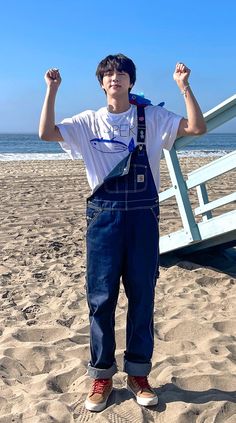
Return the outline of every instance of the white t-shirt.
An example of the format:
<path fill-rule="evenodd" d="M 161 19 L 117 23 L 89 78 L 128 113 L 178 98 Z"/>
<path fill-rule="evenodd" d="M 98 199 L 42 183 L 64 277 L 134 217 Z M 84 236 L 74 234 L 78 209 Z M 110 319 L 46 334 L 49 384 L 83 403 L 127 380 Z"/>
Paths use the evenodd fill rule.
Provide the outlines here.
<path fill-rule="evenodd" d="M 105 178 L 120 161 L 126 157 L 129 153 L 137 144 L 137 110 L 135 105 L 131 105 L 128 111 L 116 114 L 108 112 L 107 107 L 100 108 L 98 111 L 88 110 L 66 119 L 57 125 L 64 141 L 60 143 L 61 147 L 73 159 L 83 158 L 85 164 L 88 181 L 93 193 L 98 185 L 101 185 Z M 159 192 L 159 171 L 161 154 L 163 149 L 171 150 L 176 137 L 180 121 L 182 117 L 159 106 L 145 106 L 146 134 L 145 142 L 150 166 L 157 189 Z"/>

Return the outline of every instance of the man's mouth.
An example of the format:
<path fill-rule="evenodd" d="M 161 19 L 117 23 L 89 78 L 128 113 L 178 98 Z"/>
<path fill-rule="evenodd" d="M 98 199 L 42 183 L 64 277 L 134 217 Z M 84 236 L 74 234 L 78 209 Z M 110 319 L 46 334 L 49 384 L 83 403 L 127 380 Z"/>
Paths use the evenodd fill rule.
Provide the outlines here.
<path fill-rule="evenodd" d="M 116 88 L 118 88 L 122 86 L 118 84 L 114 84 L 112 85 L 111 86 L 111 87 Z"/>

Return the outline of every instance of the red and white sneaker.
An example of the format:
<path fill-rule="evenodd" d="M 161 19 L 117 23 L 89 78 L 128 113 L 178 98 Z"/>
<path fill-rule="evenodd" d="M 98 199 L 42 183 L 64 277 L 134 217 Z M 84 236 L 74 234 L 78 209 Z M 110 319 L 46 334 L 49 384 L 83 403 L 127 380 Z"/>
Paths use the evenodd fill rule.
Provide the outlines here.
<path fill-rule="evenodd" d="M 89 393 L 86 399 L 85 403 L 85 407 L 87 410 L 99 412 L 106 408 L 106 405 L 113 388 L 112 379 L 94 379 Z"/>
<path fill-rule="evenodd" d="M 158 398 L 155 392 L 150 386 L 148 380 L 146 376 L 131 376 L 129 375 L 127 379 L 127 389 L 135 395 L 138 404 L 145 406 L 149 406 L 156 405 L 158 402 Z"/>

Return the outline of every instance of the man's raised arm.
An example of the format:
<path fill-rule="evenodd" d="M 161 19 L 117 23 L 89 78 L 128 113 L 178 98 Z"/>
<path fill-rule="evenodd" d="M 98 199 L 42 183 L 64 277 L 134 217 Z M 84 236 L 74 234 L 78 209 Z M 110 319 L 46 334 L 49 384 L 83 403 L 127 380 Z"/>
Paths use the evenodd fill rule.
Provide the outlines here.
<path fill-rule="evenodd" d="M 173 77 L 182 93 L 184 95 L 185 103 L 186 103 L 187 119 L 183 118 L 180 122 L 178 130 L 177 137 L 192 135 L 197 135 L 204 134 L 207 130 L 206 124 L 201 110 L 199 105 L 190 87 L 188 80 L 191 70 L 186 66 L 182 63 L 177 63 Z"/>
<path fill-rule="evenodd" d="M 54 110 L 55 106 L 55 102 L 57 91 L 61 82 L 61 77 L 58 69 L 49 69 L 46 73 L 44 77 L 47 85 L 47 89 L 45 98 L 41 114 L 39 128 L 39 135 L 40 139 L 47 141 L 64 141 L 59 130 L 55 125 L 55 112 Z"/>

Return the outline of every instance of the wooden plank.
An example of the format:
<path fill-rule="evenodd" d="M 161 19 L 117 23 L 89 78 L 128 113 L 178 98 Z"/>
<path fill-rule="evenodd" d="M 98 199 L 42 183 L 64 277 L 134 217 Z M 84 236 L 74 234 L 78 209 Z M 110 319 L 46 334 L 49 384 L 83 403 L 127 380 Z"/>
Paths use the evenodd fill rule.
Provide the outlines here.
<path fill-rule="evenodd" d="M 178 188 L 174 187 L 170 187 L 172 188 L 166 189 L 166 190 L 161 192 L 160 194 L 159 192 L 159 201 L 160 203 L 176 195 L 176 189 Z"/>
<path fill-rule="evenodd" d="M 188 195 L 188 191 L 182 173 L 178 159 L 177 155 L 174 149 L 171 149 L 171 151 L 164 150 L 165 157 L 167 165 L 169 170 L 171 181 L 173 186 L 176 190 L 176 199 L 178 206 L 184 229 L 184 231 L 190 235 L 193 240 L 199 240 L 200 238 L 198 229 L 191 206 L 191 204 Z"/>
<path fill-rule="evenodd" d="M 232 210 L 234 211 L 224 213 L 209 220 L 205 222 L 199 222 L 198 225 L 199 230 L 202 239 L 206 239 L 212 237 L 235 230 L 236 230 L 236 210 Z"/>
<path fill-rule="evenodd" d="M 180 230 L 160 237 L 160 241 L 159 245 L 160 253 L 161 254 L 175 250 L 195 242 L 190 234 L 183 229 Z"/>
<path fill-rule="evenodd" d="M 199 201 L 200 207 L 201 209 L 205 207 L 205 205 L 209 203 L 208 195 L 207 190 L 205 184 L 201 184 L 197 186 L 197 193 Z M 203 221 L 207 220 L 213 217 L 211 211 L 201 211 Z M 195 216 L 196 214 L 196 208 L 195 210 Z"/>
<path fill-rule="evenodd" d="M 205 121 L 207 125 L 207 133 L 215 129 L 236 116 L 236 94 L 235 94 L 212 109 L 207 112 L 203 114 Z M 180 150 L 191 142 L 198 138 L 200 136 L 189 136 L 187 137 L 181 137 L 176 140 L 174 146 L 175 150 Z"/>
<path fill-rule="evenodd" d="M 230 171 L 236 168 L 236 151 L 234 151 L 222 157 L 207 164 L 207 165 L 203 166 L 188 174 L 188 179 L 186 180 L 186 184 L 189 189 L 201 184 L 220 175 Z"/>
<path fill-rule="evenodd" d="M 191 254 L 196 252 L 201 251 L 207 248 L 213 248 L 211 247 L 221 246 L 224 248 L 228 248 L 236 246 L 236 229 L 235 231 L 231 231 L 228 233 L 219 235 L 215 237 L 209 239 L 203 240 L 200 242 L 181 248 L 178 250 L 178 254 Z"/>
<path fill-rule="evenodd" d="M 203 204 L 198 207 L 194 210 L 196 216 L 207 212 L 216 208 L 218 208 L 231 202 L 236 201 L 236 192 L 233 193 L 218 199 L 210 202 L 207 204 Z"/>
<path fill-rule="evenodd" d="M 186 247 L 186 251 L 196 251 L 202 248 L 201 244 L 206 246 L 220 245 L 218 244 L 234 241 L 236 245 L 236 210 L 234 210 L 213 218 L 207 221 L 198 223 L 199 232 L 201 237 L 201 239 L 197 241 L 192 241 L 188 236 L 184 230 L 180 230 L 164 236 L 160 237 L 160 254 L 164 254 L 164 253 L 177 250 L 181 250 Z"/>

